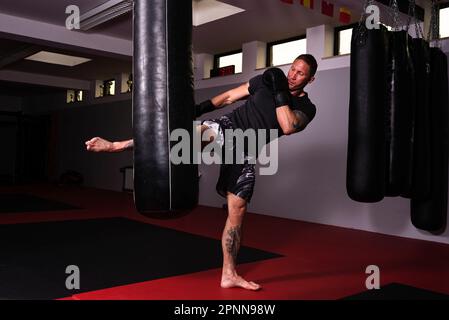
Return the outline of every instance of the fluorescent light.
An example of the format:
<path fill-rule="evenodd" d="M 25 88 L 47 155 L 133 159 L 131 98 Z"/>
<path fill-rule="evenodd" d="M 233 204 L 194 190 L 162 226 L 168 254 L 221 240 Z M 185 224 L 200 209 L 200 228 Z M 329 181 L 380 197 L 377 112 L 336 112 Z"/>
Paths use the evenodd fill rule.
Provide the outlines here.
<path fill-rule="evenodd" d="M 84 58 L 73 56 L 66 55 L 50 52 L 45 51 L 41 51 L 38 53 L 30 56 L 24 59 L 46 63 L 68 66 L 72 67 L 86 62 L 91 61 L 91 59 Z"/>
<path fill-rule="evenodd" d="M 81 15 L 80 20 L 80 30 L 86 31 L 115 18 L 131 11 L 133 6 L 133 0 L 110 0 Z"/>
<path fill-rule="evenodd" d="M 193 0 L 193 25 L 196 26 L 227 17 L 241 12 L 246 10 L 214 0 Z"/>

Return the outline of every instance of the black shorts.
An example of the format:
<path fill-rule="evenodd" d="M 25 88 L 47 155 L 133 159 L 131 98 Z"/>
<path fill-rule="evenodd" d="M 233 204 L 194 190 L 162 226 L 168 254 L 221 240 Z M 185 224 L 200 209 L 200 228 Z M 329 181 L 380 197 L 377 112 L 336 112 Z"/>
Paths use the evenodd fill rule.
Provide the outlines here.
<path fill-rule="evenodd" d="M 244 199 L 248 202 L 251 200 L 255 184 L 255 164 L 250 162 L 248 158 L 244 158 L 243 163 L 227 164 L 222 161 L 220 168 L 220 174 L 216 186 L 216 191 L 222 196 L 226 198 L 228 192 L 229 192 Z M 207 125 L 212 122 L 218 124 L 219 132 L 216 134 L 224 135 L 225 129 L 235 129 L 231 120 L 227 114 L 219 118 L 205 121 L 202 123 Z M 234 148 L 233 144 L 225 144 L 221 148 Z M 225 154 L 224 149 L 222 154 Z"/>

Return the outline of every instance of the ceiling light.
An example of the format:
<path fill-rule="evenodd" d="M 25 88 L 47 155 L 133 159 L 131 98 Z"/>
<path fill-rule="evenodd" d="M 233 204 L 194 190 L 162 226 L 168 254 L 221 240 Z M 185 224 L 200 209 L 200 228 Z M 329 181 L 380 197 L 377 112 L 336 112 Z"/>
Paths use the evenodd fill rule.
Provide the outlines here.
<path fill-rule="evenodd" d="M 55 64 L 73 67 L 89 61 L 91 61 L 91 59 L 84 58 L 73 56 L 66 55 L 50 52 L 45 51 L 41 51 L 38 53 L 30 56 L 24 59 L 46 63 Z"/>
<path fill-rule="evenodd" d="M 86 31 L 131 11 L 133 7 L 133 0 L 110 0 L 81 15 L 80 20 L 80 29 Z M 221 19 L 244 11 L 246 10 L 215 0 L 193 0 L 193 25 L 197 26 L 216 20 Z"/>
<path fill-rule="evenodd" d="M 80 18 L 80 30 L 86 31 L 115 18 L 122 15 L 132 11 L 133 4 L 133 0 L 109 0 L 103 4 L 94 8 L 83 14 Z"/>
<path fill-rule="evenodd" d="M 193 25 L 198 26 L 209 22 L 227 17 L 244 11 L 246 10 L 215 0 L 194 0 L 193 3 Z"/>

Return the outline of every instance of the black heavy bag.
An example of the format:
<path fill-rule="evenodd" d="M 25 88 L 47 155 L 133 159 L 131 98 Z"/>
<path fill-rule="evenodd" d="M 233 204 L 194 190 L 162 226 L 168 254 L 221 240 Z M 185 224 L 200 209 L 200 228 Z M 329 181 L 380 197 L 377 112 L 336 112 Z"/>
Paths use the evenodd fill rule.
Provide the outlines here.
<path fill-rule="evenodd" d="M 134 5 L 134 58 L 133 71 L 134 77 L 133 100 L 134 162 L 134 198 L 137 209 L 140 213 L 172 213 L 193 208 L 197 204 L 198 190 L 197 166 L 193 164 L 173 164 L 170 151 L 177 142 L 169 140 L 171 132 L 176 129 L 183 129 L 188 132 L 191 140 L 193 136 L 192 127 L 194 116 L 193 76 L 191 42 L 192 38 L 192 1 L 166 0 L 135 0 Z M 192 154 L 192 148 L 188 151 Z"/>
<path fill-rule="evenodd" d="M 412 183 L 411 188 L 408 193 L 403 193 L 402 196 L 405 197 L 419 199 L 425 199 L 430 195 L 431 171 L 430 157 L 431 151 L 430 144 L 431 146 L 430 131 L 431 127 L 430 120 L 430 108 L 429 103 L 430 91 L 430 48 L 428 42 L 423 39 L 417 38 L 413 40 L 411 51 L 415 73 L 415 82 L 416 86 L 415 97 L 416 103 L 414 104 L 415 109 L 413 158 L 412 177 Z"/>
<path fill-rule="evenodd" d="M 426 199 L 411 199 L 411 221 L 416 228 L 431 231 L 440 231 L 446 226 L 447 212 L 448 180 L 448 110 L 449 106 L 448 95 L 448 69 L 447 58 L 444 52 L 437 48 L 430 48 L 430 59 L 431 63 L 430 68 L 430 101 L 431 139 L 431 191 L 430 196 Z"/>
<path fill-rule="evenodd" d="M 359 27 L 354 29 L 351 44 L 350 93 L 348 139 L 347 174 L 346 185 L 348 194 L 351 199 L 362 202 L 377 202 L 383 199 L 385 187 L 385 137 L 384 122 L 386 95 L 386 71 L 385 67 L 388 44 L 386 28 L 382 26 L 378 29 L 367 30 L 363 22 Z"/>
<path fill-rule="evenodd" d="M 388 91 L 388 95 L 386 113 L 386 139 L 387 143 L 386 156 L 386 185 L 385 196 L 398 196 L 405 192 L 409 193 L 411 185 L 413 150 L 413 131 L 414 93 L 415 93 L 413 64 L 409 48 L 409 43 L 411 43 L 411 38 L 406 31 L 394 31 L 389 33 L 390 43 L 390 51 L 388 67 L 388 79 L 387 83 Z"/>

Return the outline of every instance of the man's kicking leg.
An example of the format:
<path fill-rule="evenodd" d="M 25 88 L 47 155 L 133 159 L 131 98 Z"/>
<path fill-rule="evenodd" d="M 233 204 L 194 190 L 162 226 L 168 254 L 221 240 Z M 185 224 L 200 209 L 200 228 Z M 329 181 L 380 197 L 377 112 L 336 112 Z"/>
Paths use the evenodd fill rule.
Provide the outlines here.
<path fill-rule="evenodd" d="M 222 288 L 240 287 L 251 290 L 256 290 L 261 289 L 259 285 L 253 282 L 248 282 L 238 275 L 236 271 L 236 260 L 238 252 L 240 248 L 242 233 L 242 225 L 243 217 L 246 211 L 246 200 L 231 193 L 227 193 L 228 212 L 228 216 L 222 236 L 223 262 L 222 276 L 221 283 Z"/>

